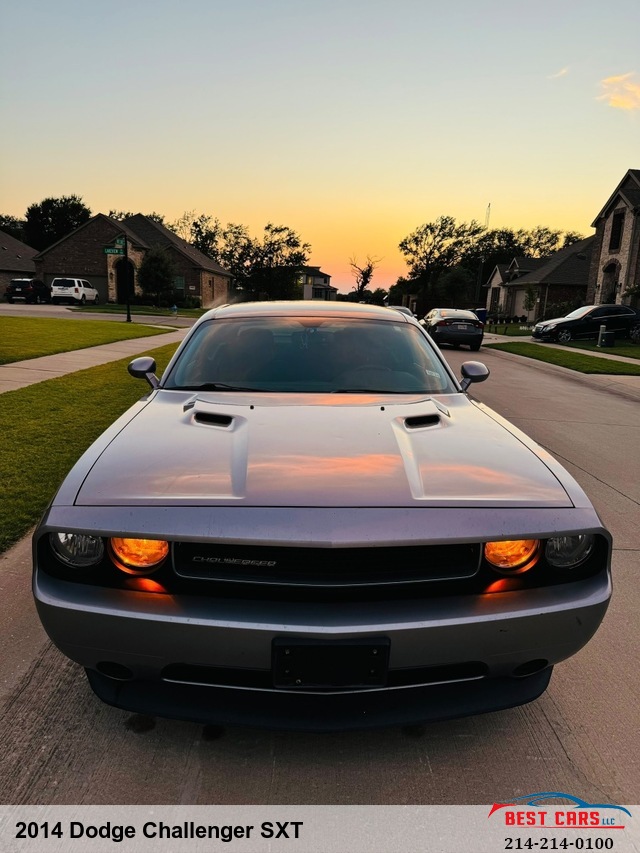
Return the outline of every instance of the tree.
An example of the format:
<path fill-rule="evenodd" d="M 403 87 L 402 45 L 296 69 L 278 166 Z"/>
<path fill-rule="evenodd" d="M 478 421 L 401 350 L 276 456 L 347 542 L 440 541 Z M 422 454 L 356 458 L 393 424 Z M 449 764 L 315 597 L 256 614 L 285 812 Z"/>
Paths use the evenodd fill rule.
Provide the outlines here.
<path fill-rule="evenodd" d="M 351 271 L 356 283 L 354 287 L 355 294 L 358 302 L 362 297 L 363 291 L 368 290 L 374 271 L 379 263 L 379 259 L 375 259 L 368 255 L 364 266 L 359 266 L 356 258 L 352 257 L 350 260 Z"/>
<path fill-rule="evenodd" d="M 154 298 L 155 304 L 159 305 L 164 300 L 171 299 L 174 285 L 175 274 L 175 265 L 165 248 L 159 247 L 147 250 L 138 270 L 138 283 L 144 293 Z"/>
<path fill-rule="evenodd" d="M 22 242 L 25 242 L 25 238 L 24 231 L 25 221 L 9 215 L 0 215 L 0 230 L 7 234 Z"/>
<path fill-rule="evenodd" d="M 534 258 L 539 258 L 548 256 L 561 248 L 561 231 L 542 226 L 537 226 L 530 230 L 520 229 L 515 233 L 522 248 L 522 253 L 525 257 Z"/>
<path fill-rule="evenodd" d="M 415 290 L 419 295 L 419 313 L 426 310 L 430 298 L 433 294 L 440 274 L 445 270 L 459 264 L 475 241 L 484 231 L 483 225 L 473 219 L 470 223 L 458 223 L 452 216 L 442 216 L 433 222 L 425 223 L 401 241 L 399 245 L 400 250 L 404 255 L 409 266 L 409 278 L 414 282 Z"/>
<path fill-rule="evenodd" d="M 298 299 L 302 297 L 302 287 L 298 281 L 300 268 L 306 265 L 311 249 L 310 244 L 302 243 L 298 234 L 287 226 L 269 224 L 265 226 L 262 241 L 255 243 L 255 254 L 251 267 L 251 271 L 245 281 L 246 291 L 254 298 L 273 300 L 280 299 Z"/>
<path fill-rule="evenodd" d="M 492 272 L 496 265 L 509 263 L 515 257 L 524 253 L 523 246 L 513 229 L 505 228 L 499 229 L 486 230 L 466 248 L 459 264 L 475 276 L 479 277 L 480 281 Z"/>
<path fill-rule="evenodd" d="M 525 291 L 523 306 L 525 311 L 529 312 L 535 309 L 537 304 L 538 296 L 538 292 L 536 288 L 531 284 L 529 284 Z"/>
<path fill-rule="evenodd" d="M 566 231 L 564 235 L 562 242 L 562 248 L 565 248 L 586 238 L 580 232 L 572 231 Z"/>
<path fill-rule="evenodd" d="M 249 281 L 257 262 L 258 250 L 258 242 L 250 236 L 247 226 L 235 223 L 229 223 L 221 231 L 217 256 L 211 255 L 225 269 L 232 274 L 236 290 L 242 293 L 250 293 Z"/>
<path fill-rule="evenodd" d="M 114 210 L 110 210 L 108 214 L 109 217 L 117 221 L 122 221 L 137 214 L 135 214 L 129 211 Z M 146 215 L 146 217 L 160 224 L 164 224 L 164 215 L 154 212 Z"/>
<path fill-rule="evenodd" d="M 70 195 L 57 198 L 49 197 L 39 203 L 33 204 L 27 209 L 25 225 L 25 242 L 36 249 L 42 250 L 56 242 L 89 220 L 91 216 L 91 210 L 84 204 L 78 195 Z"/>
<path fill-rule="evenodd" d="M 309 244 L 302 242 L 298 234 L 289 227 L 270 223 L 264 227 L 261 239 L 252 237 L 247 226 L 237 223 L 229 223 L 223 227 L 218 219 L 206 214 L 196 215 L 194 211 L 187 211 L 183 216 L 169 225 L 171 229 L 219 264 L 233 276 L 235 289 L 247 299 L 278 299 L 301 298 L 302 290 L 297 280 L 300 268 L 306 264 L 311 248 Z"/>
<path fill-rule="evenodd" d="M 190 241 L 199 251 L 217 261 L 220 252 L 219 245 L 221 234 L 221 225 L 218 219 L 213 219 L 208 215 L 203 214 L 191 222 L 190 233 L 191 237 Z"/>
<path fill-rule="evenodd" d="M 435 289 L 439 304 L 443 307 L 454 307 L 463 308 L 474 299 L 475 279 L 472 274 L 461 266 L 457 266 L 444 272 L 439 278 Z"/>

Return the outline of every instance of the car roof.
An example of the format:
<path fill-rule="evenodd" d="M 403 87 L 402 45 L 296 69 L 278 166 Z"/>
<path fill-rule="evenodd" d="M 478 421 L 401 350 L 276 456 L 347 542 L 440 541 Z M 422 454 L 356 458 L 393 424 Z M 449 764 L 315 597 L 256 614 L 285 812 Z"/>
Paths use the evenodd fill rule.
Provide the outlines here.
<path fill-rule="evenodd" d="M 474 311 L 470 309 L 446 308 L 438 308 L 433 310 L 439 313 L 444 315 L 449 314 L 458 314 L 475 315 Z"/>
<path fill-rule="evenodd" d="M 289 301 L 271 301 L 238 303 L 225 305 L 215 308 L 203 315 L 201 320 L 214 318 L 221 319 L 275 316 L 292 317 L 307 316 L 372 319 L 390 322 L 408 322 L 408 317 L 401 312 L 389 311 L 388 308 L 374 305 L 344 302 L 305 300 L 293 300 Z"/>

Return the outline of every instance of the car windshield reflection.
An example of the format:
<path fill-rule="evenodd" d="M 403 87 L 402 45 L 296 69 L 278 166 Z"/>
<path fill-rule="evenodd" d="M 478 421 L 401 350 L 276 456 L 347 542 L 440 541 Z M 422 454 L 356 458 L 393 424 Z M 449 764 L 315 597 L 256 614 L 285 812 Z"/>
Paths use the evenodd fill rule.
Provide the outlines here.
<path fill-rule="evenodd" d="M 457 391 L 445 368 L 419 329 L 405 323 L 382 322 L 370 320 L 347 321 L 342 318 L 288 317 L 251 318 L 206 321 L 197 329 L 163 383 L 166 389 L 308 393 L 381 393 L 404 394 L 449 393 Z"/>

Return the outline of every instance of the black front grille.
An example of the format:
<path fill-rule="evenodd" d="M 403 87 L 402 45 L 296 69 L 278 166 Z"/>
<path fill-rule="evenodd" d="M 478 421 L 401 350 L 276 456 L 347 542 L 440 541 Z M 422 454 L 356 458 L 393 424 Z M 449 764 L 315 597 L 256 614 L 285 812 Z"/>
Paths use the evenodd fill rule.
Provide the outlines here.
<path fill-rule="evenodd" d="M 173 551 L 174 570 L 179 577 L 222 582 L 300 587 L 335 588 L 391 585 L 472 578 L 478 571 L 481 553 L 479 543 L 463 544 L 365 548 L 323 548 L 256 546 L 202 543 L 175 543 Z"/>

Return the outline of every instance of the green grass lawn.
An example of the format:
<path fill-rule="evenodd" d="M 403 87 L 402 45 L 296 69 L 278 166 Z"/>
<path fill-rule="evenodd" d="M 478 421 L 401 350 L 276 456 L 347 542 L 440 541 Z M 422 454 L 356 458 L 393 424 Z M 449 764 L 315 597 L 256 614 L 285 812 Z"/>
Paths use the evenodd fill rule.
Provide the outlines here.
<path fill-rule="evenodd" d="M 6 364 L 18 361 L 120 341 L 166 333 L 166 329 L 120 322 L 66 320 L 66 319 L 19 317 L 1 317 L 0 322 L 0 364 Z"/>
<path fill-rule="evenodd" d="M 592 352 L 596 355 L 603 353 L 637 359 L 640 360 L 640 345 L 635 344 L 628 340 L 616 340 L 615 346 L 602 348 L 597 346 L 596 342 L 590 340 L 578 342 L 573 341 L 563 346 L 585 350 Z"/>
<path fill-rule="evenodd" d="M 547 348 L 541 345 L 523 342 L 510 342 L 504 343 L 483 345 L 484 348 L 500 350 L 568 368 L 580 372 L 588 374 L 626 375 L 640 375 L 640 364 L 636 365 L 587 355 L 568 349 Z"/>
<path fill-rule="evenodd" d="M 16 542 L 37 522 L 65 475 L 86 448 L 121 414 L 150 389 L 146 382 L 133 379 L 125 369 L 131 359 L 127 358 L 0 395 L 0 433 L 2 437 L 2 452 L 0 456 L 0 552 Z M 176 350 L 175 343 L 147 352 L 156 359 L 160 373 Z M 85 325 L 77 322 L 73 326 Z"/>
<path fill-rule="evenodd" d="M 206 309 L 191 309 L 179 308 L 176 316 L 169 308 L 158 308 L 151 306 L 132 305 L 129 312 L 133 315 L 140 315 L 163 316 L 170 318 L 177 316 L 193 318 L 199 318 L 202 314 L 206 313 Z M 96 306 L 87 306 L 74 308 L 70 310 L 82 311 L 84 313 L 97 313 L 126 314 L 126 305 L 107 303 Z"/>

